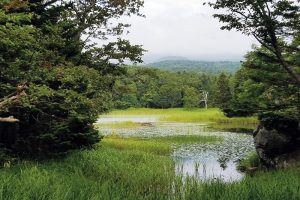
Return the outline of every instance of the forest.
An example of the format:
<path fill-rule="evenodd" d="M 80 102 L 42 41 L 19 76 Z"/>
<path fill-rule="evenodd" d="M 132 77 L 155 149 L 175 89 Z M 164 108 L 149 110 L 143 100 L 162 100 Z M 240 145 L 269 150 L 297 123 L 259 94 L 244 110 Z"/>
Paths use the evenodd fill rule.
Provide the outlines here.
<path fill-rule="evenodd" d="M 210 73 L 190 72 L 186 70 L 179 71 L 167 70 L 166 71 L 151 67 L 125 66 L 123 75 L 117 77 L 112 89 L 113 103 L 114 109 L 124 109 L 132 107 L 139 108 L 185 108 L 189 109 L 198 108 L 204 108 L 206 101 L 208 107 L 212 108 L 217 107 L 222 109 L 226 115 L 231 117 L 238 116 L 266 115 L 271 111 L 275 114 L 292 118 L 297 119 L 300 102 L 299 92 L 299 88 L 289 81 L 288 83 L 285 71 L 268 62 L 264 57 L 260 56 L 261 52 L 268 52 L 263 48 L 257 48 L 247 54 L 240 68 L 234 73 Z M 299 38 L 295 38 L 293 44 L 299 44 Z M 294 55 L 293 61 L 298 59 L 298 55 Z M 223 70 L 222 66 L 219 66 L 219 71 Z M 192 70 L 187 65 L 186 69 Z"/>
<path fill-rule="evenodd" d="M 200 3 L 214 11 L 213 17 L 222 25 L 220 30 L 235 31 L 247 36 L 252 36 L 257 42 L 240 62 L 210 61 L 163 61 L 143 66 L 143 57 L 147 52 L 143 45 L 131 43 L 125 36 L 130 25 L 128 19 L 135 17 L 146 17 L 141 11 L 146 4 L 143 0 L 0 0 L 0 199 L 167 199 L 273 199 L 299 199 L 300 191 L 300 5 L 298 0 L 260 0 L 256 1 L 236 0 L 219 0 Z"/>
<path fill-rule="evenodd" d="M 113 98 L 114 108 L 119 109 L 124 109 L 132 107 L 159 108 L 178 108 L 182 107 L 189 108 L 197 108 L 205 106 L 204 96 L 206 92 L 211 96 L 209 106 L 212 107 L 216 106 L 216 101 L 214 97 L 216 92 L 217 87 L 216 83 L 218 78 L 216 75 L 181 72 L 164 71 L 154 68 L 134 67 L 126 67 L 126 74 L 118 77 L 113 87 Z M 224 80 L 219 80 L 227 83 L 227 87 L 229 87 L 229 78 L 224 73 L 222 76 Z"/>
<path fill-rule="evenodd" d="M 219 74 L 223 72 L 224 73 L 234 73 L 241 67 L 241 63 L 236 61 L 235 62 L 231 61 L 198 61 L 190 60 L 182 58 L 174 58 L 170 57 L 170 58 L 166 57 L 159 61 L 147 64 L 146 65 L 146 66 L 151 67 L 155 67 L 163 70 L 182 71 L 192 72 L 205 73 Z"/>

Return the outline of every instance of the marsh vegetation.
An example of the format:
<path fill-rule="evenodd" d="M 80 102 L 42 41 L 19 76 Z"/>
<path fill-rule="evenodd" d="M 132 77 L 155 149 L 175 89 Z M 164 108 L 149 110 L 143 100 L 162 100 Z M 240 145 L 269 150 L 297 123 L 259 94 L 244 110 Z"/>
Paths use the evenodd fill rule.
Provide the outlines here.
<path fill-rule="evenodd" d="M 1 0 L 0 6 L 0 200 L 39 199 L 71 199 L 130 199 L 179 199 L 215 199 L 238 200 L 245 199 L 300 200 L 300 194 L 300 59 L 300 27 L 300 0 L 267 0 L 263 1 L 221 0 L 202 2 L 204 6 L 213 8 L 214 15 L 222 24 L 221 29 L 236 30 L 248 36 L 252 34 L 258 43 L 244 57 L 242 63 L 222 62 L 198 62 L 202 68 L 195 70 L 195 63 L 187 61 L 178 65 L 171 61 L 172 67 L 156 65 L 162 69 L 136 65 L 143 62 L 145 47 L 126 40 L 131 16 L 141 17 L 144 0 L 29 0 Z M 157 3 L 166 1 L 152 1 L 155 10 L 174 18 L 176 29 L 171 30 L 172 34 L 180 34 L 180 12 L 187 13 L 190 18 L 192 12 L 206 20 L 208 13 L 200 14 L 193 1 L 168 0 L 173 3 L 181 2 L 175 14 L 163 13 L 174 6 L 167 5 L 166 10 L 158 9 Z M 165 32 L 165 41 L 171 41 L 178 51 L 194 45 L 204 48 L 202 52 L 209 52 L 208 46 L 213 49 L 215 59 L 221 59 L 218 55 L 222 45 L 226 44 L 226 55 L 230 45 L 210 32 L 206 40 L 214 39 L 209 46 L 184 42 L 182 46 Z M 146 33 L 156 33 L 159 24 L 169 27 L 164 16 L 158 15 L 159 22 L 152 25 L 145 23 L 142 36 L 147 39 Z M 194 40 L 205 35 L 184 32 L 180 37 Z M 206 31 L 210 23 L 205 23 L 201 29 Z M 158 49 L 167 45 L 153 43 Z M 181 30 L 195 30 L 195 27 L 186 27 Z M 184 16 L 184 25 L 192 25 L 187 20 Z M 253 138 L 249 133 L 256 127 Z M 188 1 L 192 7 L 184 9 Z M 189 55 L 197 55 L 195 49 Z"/>
<path fill-rule="evenodd" d="M 236 128 L 237 124 L 244 124 L 250 126 L 255 126 L 257 122 L 255 117 L 241 118 L 227 118 L 219 109 L 197 109 L 193 110 L 179 109 L 130 109 L 126 110 L 121 110 L 114 111 L 106 115 L 101 116 L 95 126 L 105 135 L 103 142 L 120 149 L 137 149 L 154 152 L 158 152 L 162 155 L 166 154 L 172 158 L 175 163 L 175 169 L 176 173 L 186 177 L 189 176 L 196 177 L 200 180 L 207 180 L 218 179 L 224 181 L 233 181 L 240 180 L 243 176 L 240 172 L 236 170 L 236 164 L 246 156 L 254 151 L 252 137 L 249 135 L 223 131 L 214 129 L 214 125 L 229 125 Z"/>
<path fill-rule="evenodd" d="M 153 119 L 156 113 L 183 113 L 187 111 L 173 110 L 131 110 L 125 111 L 115 111 L 107 115 L 100 117 L 100 121 L 106 117 L 110 118 L 109 123 L 96 125 L 105 136 L 101 143 L 93 149 L 77 151 L 61 159 L 54 159 L 41 162 L 28 161 L 24 160 L 0 170 L 0 199 L 41 199 L 147 199 L 198 199 L 228 199 L 232 200 L 249 199 L 298 199 L 300 194 L 299 188 L 300 184 L 300 171 L 295 169 L 264 172 L 258 172 L 253 177 L 241 173 L 236 170 L 236 161 L 243 158 L 253 151 L 252 137 L 248 135 L 214 130 L 206 127 L 203 121 L 195 122 L 160 122 L 157 118 L 156 122 L 151 122 L 152 126 L 143 124 L 147 114 L 152 113 L 149 119 Z M 121 113 L 125 121 L 115 126 L 108 126 L 112 118 L 119 119 Z M 132 116 L 136 121 L 140 116 L 143 122 L 127 122 Z M 194 114 L 189 117 L 185 117 L 192 119 Z"/>

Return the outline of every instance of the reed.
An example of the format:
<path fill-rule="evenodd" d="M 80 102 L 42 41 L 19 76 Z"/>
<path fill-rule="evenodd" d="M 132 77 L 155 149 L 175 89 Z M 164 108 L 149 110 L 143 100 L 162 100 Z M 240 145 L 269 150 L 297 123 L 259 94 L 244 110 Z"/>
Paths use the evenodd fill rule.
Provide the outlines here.
<path fill-rule="evenodd" d="M 218 180 L 210 182 L 200 182 L 192 178 L 188 178 L 182 181 L 182 177 L 176 175 L 174 171 L 174 164 L 169 156 L 163 156 L 130 148 L 121 150 L 107 145 L 100 145 L 92 150 L 86 150 L 75 152 L 62 159 L 49 160 L 43 162 L 25 161 L 21 161 L 17 164 L 7 168 L 0 169 L 0 199 L 18 200 L 21 199 L 29 200 L 33 199 L 42 200 L 46 199 L 59 200 L 64 199 L 68 200 L 105 199 L 202 199 L 207 200 L 216 199 L 225 200 L 256 199 L 261 200 L 268 199 L 277 200 L 288 199 L 294 200 L 299 199 L 300 193 L 300 169 L 281 170 L 266 172 L 260 172 L 253 177 L 247 176 L 241 182 L 229 183 L 224 183 Z"/>
<path fill-rule="evenodd" d="M 257 117 L 253 116 L 254 117 L 243 117 L 229 118 L 225 116 L 223 112 L 216 108 L 204 109 L 197 109 L 189 110 L 181 108 L 165 109 L 158 109 L 136 108 L 132 108 L 125 110 L 115 110 L 108 114 L 112 116 L 117 115 L 122 115 L 127 116 L 125 115 L 144 116 L 157 116 L 161 122 L 180 122 L 211 123 L 211 122 L 219 124 L 232 124 L 232 126 L 250 126 L 252 127 L 258 124 Z"/>

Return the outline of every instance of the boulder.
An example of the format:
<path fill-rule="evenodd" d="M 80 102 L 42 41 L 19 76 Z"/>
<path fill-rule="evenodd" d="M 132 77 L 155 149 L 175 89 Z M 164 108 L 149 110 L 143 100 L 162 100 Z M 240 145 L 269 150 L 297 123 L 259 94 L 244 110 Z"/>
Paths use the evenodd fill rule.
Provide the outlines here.
<path fill-rule="evenodd" d="M 300 162 L 300 134 L 299 123 L 297 120 L 280 117 L 274 117 L 262 119 L 260 124 L 254 132 L 253 134 L 254 138 L 254 142 L 256 150 L 263 164 L 268 167 L 288 167 Z"/>

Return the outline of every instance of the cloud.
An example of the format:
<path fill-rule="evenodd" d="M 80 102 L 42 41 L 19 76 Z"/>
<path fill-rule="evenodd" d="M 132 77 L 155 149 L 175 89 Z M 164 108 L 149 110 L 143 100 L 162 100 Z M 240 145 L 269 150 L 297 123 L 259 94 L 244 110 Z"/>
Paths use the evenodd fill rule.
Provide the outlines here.
<path fill-rule="evenodd" d="M 165 56 L 181 56 L 193 59 L 210 60 L 239 60 L 247 51 L 251 50 L 251 44 L 256 43 L 252 37 L 245 36 L 238 32 L 232 31 L 220 31 L 221 23 L 211 15 L 215 12 L 208 6 L 203 6 L 203 1 L 199 0 L 145 0 L 145 6 L 141 11 L 147 18 L 135 17 L 126 18 L 126 21 L 132 25 L 130 29 L 130 34 L 125 37 L 135 44 L 141 44 L 148 51 L 145 56 L 145 60 L 156 59 Z"/>

